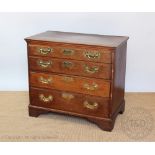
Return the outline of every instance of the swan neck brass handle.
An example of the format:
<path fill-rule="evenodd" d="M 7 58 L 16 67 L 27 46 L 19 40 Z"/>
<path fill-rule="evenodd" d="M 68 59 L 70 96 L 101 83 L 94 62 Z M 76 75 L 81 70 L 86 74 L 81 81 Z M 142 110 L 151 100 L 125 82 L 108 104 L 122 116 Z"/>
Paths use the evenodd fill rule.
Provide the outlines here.
<path fill-rule="evenodd" d="M 92 110 L 94 110 L 98 108 L 98 103 L 96 102 L 92 102 L 84 101 L 83 104 L 85 108 Z"/>
<path fill-rule="evenodd" d="M 50 84 L 52 82 L 52 78 L 46 78 L 48 79 L 41 77 L 39 78 L 39 82 L 41 82 L 43 84 Z"/>
<path fill-rule="evenodd" d="M 69 93 L 62 93 L 62 98 L 67 99 L 65 100 L 70 100 L 74 98 L 74 95 Z"/>
<path fill-rule="evenodd" d="M 88 73 L 93 74 L 97 72 L 98 72 L 99 68 L 100 67 L 93 66 L 95 67 L 90 67 L 86 65 L 84 67 L 85 72 Z"/>
<path fill-rule="evenodd" d="M 98 84 L 94 83 L 91 85 L 87 83 L 86 82 L 83 86 L 85 89 L 93 91 L 98 89 Z"/>
<path fill-rule="evenodd" d="M 38 62 L 37 62 L 40 67 L 45 68 L 50 67 L 52 65 L 52 61 L 48 61 L 38 60 Z"/>
<path fill-rule="evenodd" d="M 51 48 L 40 48 L 39 47 L 38 52 L 43 55 L 47 55 L 53 51 L 53 49 Z"/>
<path fill-rule="evenodd" d="M 39 95 L 40 100 L 46 103 L 54 101 L 53 100 L 53 96 L 51 95 L 50 95 L 47 97 L 46 97 L 42 94 Z"/>
<path fill-rule="evenodd" d="M 84 51 L 84 56 L 90 59 L 99 59 L 100 57 L 100 53 L 96 51 L 95 52 L 93 51 L 86 51 L 85 53 Z"/>
<path fill-rule="evenodd" d="M 68 56 L 70 56 L 74 54 L 74 50 L 68 49 L 63 49 L 63 55 Z"/>

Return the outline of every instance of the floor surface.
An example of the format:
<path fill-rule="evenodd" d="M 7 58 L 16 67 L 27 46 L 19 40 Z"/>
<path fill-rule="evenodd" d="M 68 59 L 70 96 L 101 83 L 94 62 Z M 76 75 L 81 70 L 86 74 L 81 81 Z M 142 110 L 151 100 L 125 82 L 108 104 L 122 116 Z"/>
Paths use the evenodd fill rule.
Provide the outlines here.
<path fill-rule="evenodd" d="M 0 141 L 89 141 L 98 141 L 96 142 L 104 141 L 155 141 L 155 122 L 154 124 L 155 116 L 155 93 L 126 93 L 125 97 L 126 103 L 126 109 L 123 115 L 119 115 L 116 120 L 115 126 L 112 132 L 103 131 L 94 124 L 87 121 L 87 120 L 79 118 L 69 116 L 54 114 L 53 113 L 41 115 L 37 118 L 29 117 L 28 114 L 28 105 L 29 103 L 28 92 L 0 92 Z"/>

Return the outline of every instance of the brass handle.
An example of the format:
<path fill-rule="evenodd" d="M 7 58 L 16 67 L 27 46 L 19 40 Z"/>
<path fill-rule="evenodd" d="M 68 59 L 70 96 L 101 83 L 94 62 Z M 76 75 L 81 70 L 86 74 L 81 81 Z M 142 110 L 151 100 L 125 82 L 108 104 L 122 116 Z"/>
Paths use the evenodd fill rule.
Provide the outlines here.
<path fill-rule="evenodd" d="M 48 102 L 52 102 L 53 101 L 53 97 L 54 96 L 50 95 L 47 97 L 46 97 L 42 94 L 39 95 L 40 100 L 46 103 Z"/>
<path fill-rule="evenodd" d="M 46 78 L 40 77 L 39 79 L 39 83 L 40 82 L 44 84 L 50 84 L 52 82 L 52 78 L 44 79 Z"/>
<path fill-rule="evenodd" d="M 93 66 L 95 67 L 90 67 L 86 65 L 84 67 L 85 72 L 92 74 L 98 72 L 99 68 L 100 67 Z"/>
<path fill-rule="evenodd" d="M 90 85 L 87 83 L 86 82 L 83 86 L 85 89 L 93 91 L 97 89 L 98 88 L 98 84 L 94 83 L 91 85 Z"/>
<path fill-rule="evenodd" d="M 37 62 L 40 67 L 45 68 L 46 68 L 52 65 L 52 61 L 48 61 L 38 60 L 38 62 Z"/>
<path fill-rule="evenodd" d="M 94 52 L 90 51 L 86 51 L 88 52 L 84 52 L 84 56 L 90 59 L 99 59 L 100 57 L 100 53 L 96 51 L 95 52 L 93 51 Z"/>
<path fill-rule="evenodd" d="M 63 63 L 63 67 L 68 68 L 72 68 L 73 67 L 73 63 L 68 61 L 64 61 Z"/>
<path fill-rule="evenodd" d="M 84 104 L 84 108 L 85 107 L 88 109 L 94 110 L 98 108 L 98 103 L 96 102 L 92 102 L 84 101 L 83 106 Z"/>
<path fill-rule="evenodd" d="M 65 100 L 70 100 L 74 98 L 74 95 L 73 95 L 69 93 L 62 93 L 62 98 L 67 99 Z"/>
<path fill-rule="evenodd" d="M 50 54 L 48 53 L 52 52 L 53 49 L 51 48 L 41 48 L 37 51 L 41 54 L 44 55 Z"/>
<path fill-rule="evenodd" d="M 67 56 L 70 56 L 74 54 L 74 50 L 68 49 L 63 49 L 63 54 Z"/>

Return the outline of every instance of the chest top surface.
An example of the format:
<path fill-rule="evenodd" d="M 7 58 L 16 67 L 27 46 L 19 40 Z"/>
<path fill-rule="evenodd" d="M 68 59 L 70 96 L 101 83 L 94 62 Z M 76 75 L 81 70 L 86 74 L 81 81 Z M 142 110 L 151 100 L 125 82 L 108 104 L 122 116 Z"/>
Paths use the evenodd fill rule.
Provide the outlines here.
<path fill-rule="evenodd" d="M 28 40 L 45 41 L 58 42 L 78 44 L 90 45 L 94 45 L 110 47 L 117 47 L 124 42 L 128 40 L 129 37 L 125 36 L 114 36 L 106 35 L 88 34 L 77 33 L 67 32 L 51 31 L 47 31 L 30 37 L 25 38 L 25 40 L 30 41 Z"/>

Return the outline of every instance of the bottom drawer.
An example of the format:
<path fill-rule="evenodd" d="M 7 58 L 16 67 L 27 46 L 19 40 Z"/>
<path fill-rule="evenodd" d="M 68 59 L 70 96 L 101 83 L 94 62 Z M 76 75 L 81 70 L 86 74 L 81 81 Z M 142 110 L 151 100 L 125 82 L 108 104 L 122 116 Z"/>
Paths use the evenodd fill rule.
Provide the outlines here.
<path fill-rule="evenodd" d="M 63 91 L 54 90 L 50 90 L 34 88 L 30 88 L 30 104 L 36 106 L 53 109 L 56 109 L 65 111 L 72 112 L 80 114 L 89 115 L 99 117 L 108 117 L 108 116 L 109 110 L 108 112 L 109 106 L 109 99 L 107 98 L 105 98 L 93 96 L 82 94 L 75 93 Z"/>

